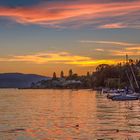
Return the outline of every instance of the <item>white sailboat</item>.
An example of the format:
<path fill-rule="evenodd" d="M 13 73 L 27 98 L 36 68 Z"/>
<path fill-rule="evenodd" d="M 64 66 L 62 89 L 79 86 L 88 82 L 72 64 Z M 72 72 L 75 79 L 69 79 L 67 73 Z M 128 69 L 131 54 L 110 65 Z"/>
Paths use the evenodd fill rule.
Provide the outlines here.
<path fill-rule="evenodd" d="M 131 78 L 129 76 L 128 71 L 126 71 L 126 74 L 129 81 L 131 87 L 133 91 L 131 94 L 128 90 L 126 90 L 124 91 L 119 93 L 109 94 L 108 93 L 107 98 L 117 101 L 125 101 L 132 100 L 136 100 L 140 99 L 140 94 L 135 92 L 135 89 L 132 82 Z M 129 64 L 132 74 L 133 78 L 138 89 L 140 89 L 135 75 L 134 71 L 131 64 L 130 66 Z M 126 54 L 126 60 L 128 63 L 128 57 Z"/>

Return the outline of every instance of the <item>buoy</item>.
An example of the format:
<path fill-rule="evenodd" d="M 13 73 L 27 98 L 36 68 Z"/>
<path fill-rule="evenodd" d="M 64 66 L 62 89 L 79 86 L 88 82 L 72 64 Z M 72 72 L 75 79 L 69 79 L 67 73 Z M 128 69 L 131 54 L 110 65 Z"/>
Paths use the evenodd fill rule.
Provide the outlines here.
<path fill-rule="evenodd" d="M 79 126 L 79 125 L 78 123 L 77 125 L 74 126 L 78 128 Z"/>

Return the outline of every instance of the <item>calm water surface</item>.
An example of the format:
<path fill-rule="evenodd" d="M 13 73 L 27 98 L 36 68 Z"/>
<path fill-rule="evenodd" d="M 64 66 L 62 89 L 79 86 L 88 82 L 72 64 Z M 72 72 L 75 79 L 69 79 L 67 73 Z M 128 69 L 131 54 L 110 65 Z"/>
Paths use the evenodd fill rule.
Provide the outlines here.
<path fill-rule="evenodd" d="M 73 91 L 71 90 L 20 90 L 12 89 L 8 90 L 4 89 L 0 91 L 0 140 L 94 140 L 98 139 L 113 140 L 140 140 L 140 101 L 122 102 L 114 102 L 106 99 L 105 96 L 98 93 L 94 91 L 86 90 Z"/>

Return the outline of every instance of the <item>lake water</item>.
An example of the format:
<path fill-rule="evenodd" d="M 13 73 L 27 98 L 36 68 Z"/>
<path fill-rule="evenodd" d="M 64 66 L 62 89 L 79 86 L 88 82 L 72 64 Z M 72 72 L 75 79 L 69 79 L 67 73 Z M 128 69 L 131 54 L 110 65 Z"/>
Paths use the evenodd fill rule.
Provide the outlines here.
<path fill-rule="evenodd" d="M 0 140 L 94 140 L 98 139 L 109 140 L 140 140 L 140 101 L 116 102 L 106 99 L 105 96 L 98 93 L 94 91 L 88 90 L 80 90 L 76 91 L 68 90 L 28 90 L 6 89 L 2 89 L 0 92 Z"/>

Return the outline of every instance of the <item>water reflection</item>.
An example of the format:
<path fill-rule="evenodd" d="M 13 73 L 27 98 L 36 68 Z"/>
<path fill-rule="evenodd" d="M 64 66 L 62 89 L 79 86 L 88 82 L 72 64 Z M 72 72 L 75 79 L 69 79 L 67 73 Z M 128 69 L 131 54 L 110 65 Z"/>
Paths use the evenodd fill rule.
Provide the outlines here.
<path fill-rule="evenodd" d="M 88 90 L 81 90 L 77 91 L 67 90 L 0 90 L 0 137 L 2 140 L 6 140 L 10 139 L 15 140 L 71 140 L 76 139 L 80 140 L 113 139 L 130 139 L 135 140 L 140 139 L 140 113 L 139 115 L 140 107 L 140 101 L 122 102 L 113 102 L 105 98 L 104 95 L 98 94 L 94 91 Z"/>

